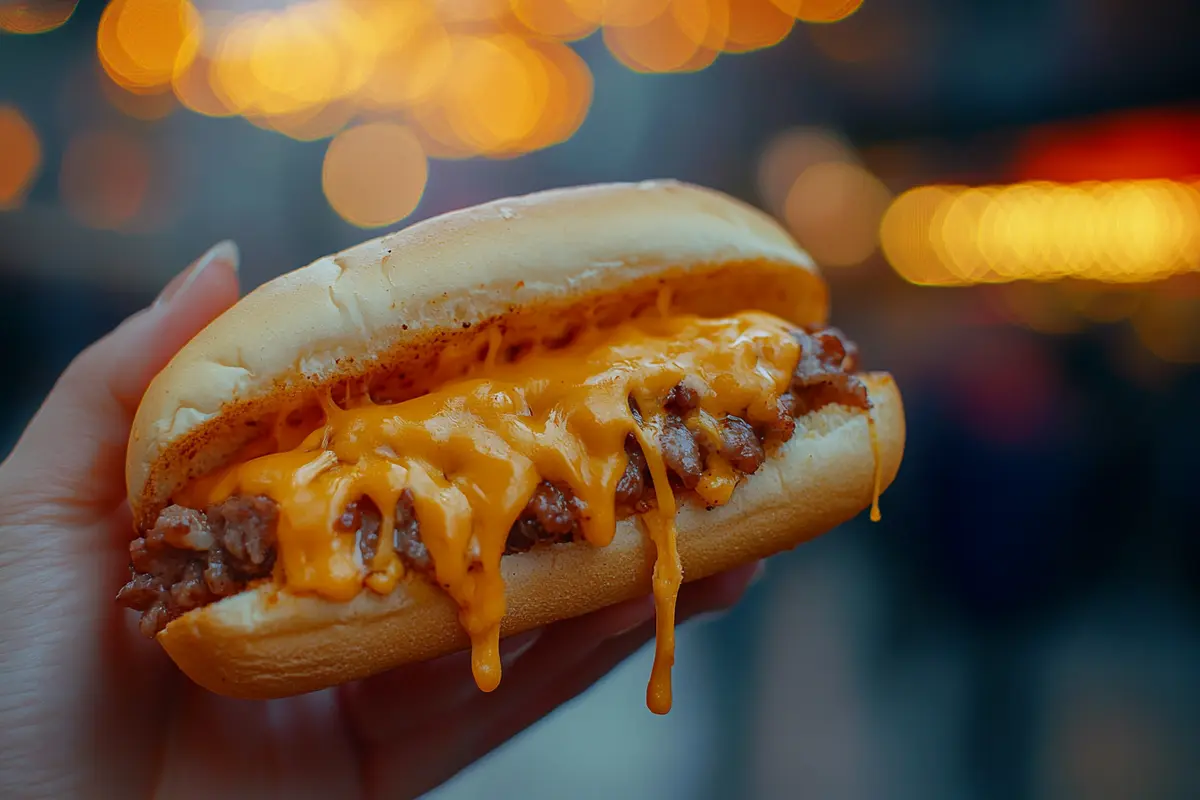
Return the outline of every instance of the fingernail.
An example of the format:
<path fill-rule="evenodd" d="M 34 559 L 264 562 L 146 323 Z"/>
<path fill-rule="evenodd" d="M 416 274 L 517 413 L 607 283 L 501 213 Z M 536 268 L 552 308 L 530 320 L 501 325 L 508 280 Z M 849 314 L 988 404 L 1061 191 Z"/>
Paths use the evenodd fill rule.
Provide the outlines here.
<path fill-rule="evenodd" d="M 236 272 L 240 264 L 240 253 L 235 243 L 229 240 L 225 240 L 216 244 L 198 259 L 194 264 L 174 278 L 162 291 L 155 301 L 154 306 L 165 304 L 175 298 L 183 295 L 205 270 L 215 263 L 221 262 L 227 264 Z"/>
<path fill-rule="evenodd" d="M 502 668 L 508 668 L 530 649 L 542 635 L 543 629 L 538 628 L 505 638 L 500 643 L 500 656 Z"/>

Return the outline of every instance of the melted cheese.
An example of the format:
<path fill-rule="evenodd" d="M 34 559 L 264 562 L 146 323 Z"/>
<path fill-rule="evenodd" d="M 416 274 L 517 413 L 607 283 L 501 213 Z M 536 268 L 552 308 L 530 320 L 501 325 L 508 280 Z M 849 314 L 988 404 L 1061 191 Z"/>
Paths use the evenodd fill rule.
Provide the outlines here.
<path fill-rule="evenodd" d="M 423 542 L 432 557 L 437 581 L 459 606 L 461 622 L 472 643 L 474 677 L 481 690 L 491 691 L 500 683 L 499 636 L 506 603 L 500 564 L 509 531 L 542 479 L 567 485 L 583 505 L 582 537 L 601 548 L 615 537 L 615 488 L 626 466 L 625 439 L 632 433 L 640 443 L 652 474 L 657 506 L 641 518 L 656 553 L 653 582 L 657 619 L 657 649 L 646 701 L 653 712 L 666 713 L 671 705 L 675 601 L 683 578 L 675 531 L 676 506 L 658 436 L 664 417 L 661 401 L 685 375 L 700 392 L 701 407 L 691 420 L 701 435 L 718 435 L 713 420 L 729 413 L 744 414 L 751 423 L 768 421 L 800 355 L 784 321 L 753 311 L 721 320 L 669 315 L 660 302 L 659 315 L 639 318 L 613 329 L 587 329 L 565 349 L 537 351 L 516 363 L 498 364 L 499 337 L 495 335 L 477 372 L 423 396 L 393 405 L 374 405 L 368 397 L 346 397 L 345 409 L 324 398 L 325 420 L 305 435 L 277 426 L 271 446 L 257 446 L 251 457 L 190 485 L 175 501 L 197 508 L 238 494 L 266 495 L 279 504 L 277 580 L 291 591 L 347 602 L 364 589 L 389 593 L 403 577 L 403 564 L 391 548 L 395 508 L 403 491 L 410 490 Z M 374 562 L 364 565 L 355 532 L 346 532 L 336 524 L 347 503 L 368 496 L 382 512 L 383 525 Z M 727 503 L 738 477 L 726 462 L 713 456 L 698 491 L 708 505 Z M 637 404 L 644 424 L 635 423 L 629 399 Z"/>

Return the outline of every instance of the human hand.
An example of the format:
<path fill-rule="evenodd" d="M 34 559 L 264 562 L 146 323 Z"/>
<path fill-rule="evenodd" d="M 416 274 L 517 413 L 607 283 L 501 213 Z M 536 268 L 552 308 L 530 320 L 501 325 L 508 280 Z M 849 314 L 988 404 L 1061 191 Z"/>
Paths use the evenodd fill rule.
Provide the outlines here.
<path fill-rule="evenodd" d="M 124 453 L 133 414 L 148 383 L 177 350 L 238 298 L 237 249 L 222 243 L 174 279 L 155 302 L 83 352 L 64 372 L 8 458 L 0 466 L 0 785 L 1 797 L 350 797 L 412 797 L 435 787 L 587 688 L 654 636 L 653 603 L 646 597 L 503 641 L 504 682 L 493 694 L 483 694 L 475 687 L 466 653 L 408 667 L 336 689 L 270 702 L 237 701 L 207 693 L 182 676 L 158 645 L 139 636 L 131 615 L 115 605 L 115 593 L 127 578 L 132 522 L 125 498 Z M 736 602 L 752 577 L 753 566 L 683 586 L 677 618 L 726 608 Z"/>

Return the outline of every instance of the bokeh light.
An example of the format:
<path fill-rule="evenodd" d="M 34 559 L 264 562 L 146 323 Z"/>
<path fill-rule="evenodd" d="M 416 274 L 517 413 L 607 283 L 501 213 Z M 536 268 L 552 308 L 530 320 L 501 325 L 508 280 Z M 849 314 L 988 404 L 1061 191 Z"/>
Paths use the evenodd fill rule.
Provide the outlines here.
<path fill-rule="evenodd" d="M 371 107 L 396 109 L 406 107 L 429 97 L 443 82 L 451 65 L 453 54 L 450 37 L 443 25 L 429 8 L 418 3 L 394 5 L 395 14 L 388 16 L 380 28 L 380 46 L 374 69 L 365 81 L 359 95 L 365 104 Z"/>
<path fill-rule="evenodd" d="M 182 107 L 206 116 L 243 116 L 257 126 L 303 141 L 332 136 L 356 118 L 403 116 L 420 138 L 429 157 L 452 159 L 474 157 L 509 158 L 569 139 L 585 119 L 593 96 L 590 68 L 567 45 L 602 29 L 604 42 L 618 61 L 634 71 L 650 73 L 693 72 L 711 65 L 721 53 L 741 53 L 773 46 L 786 38 L 799 19 L 826 22 L 849 15 L 859 3 L 798 0 L 350 0 L 307 0 L 263 4 L 195 3 L 185 0 L 111 0 L 103 13 L 97 39 L 99 59 L 114 83 L 129 93 L 154 95 L 169 89 Z M 151 119 L 169 112 L 166 101 L 128 102 L 112 97 L 113 105 L 134 117 Z"/>
<path fill-rule="evenodd" d="M 798 177 L 808 168 L 818 163 L 841 162 L 851 163 L 856 161 L 855 155 L 848 144 L 834 132 L 816 127 L 801 127 L 787 130 L 774 137 L 764 150 L 759 161 L 757 178 L 759 192 L 766 206 L 773 214 L 782 215 L 787 197 Z"/>
<path fill-rule="evenodd" d="M 533 133 L 545 109 L 549 91 L 549 80 L 544 62 L 521 38 L 504 34 L 487 37 L 463 36 L 455 40 L 452 73 L 442 89 L 441 103 L 458 140 L 480 153 L 509 153 Z"/>
<path fill-rule="evenodd" d="M 929 186 L 909 190 L 894 200 L 884 214 L 880 226 L 880 245 L 886 259 L 900 276 L 911 283 L 929 286 L 962 285 L 966 282 L 955 276 L 938 257 L 931 234 L 934 218 L 954 197 L 955 187 Z"/>
<path fill-rule="evenodd" d="M 0 4 L 0 31 L 16 34 L 34 34 L 45 33 L 56 29 L 66 23 L 74 13 L 78 0 L 7 0 Z"/>
<path fill-rule="evenodd" d="M 247 117 L 252 123 L 262 128 L 282 134 L 298 141 L 313 141 L 331 137 L 349 125 L 357 113 L 357 108 L 350 101 L 343 100 L 287 114 Z"/>
<path fill-rule="evenodd" d="M 697 71 L 712 64 L 725 42 L 728 30 L 728 6 L 721 3 L 710 3 L 706 0 L 672 0 L 667 8 L 646 23 L 633 27 L 611 25 L 604 28 L 604 41 L 615 58 L 630 69 L 639 72 L 656 73 Z"/>
<path fill-rule="evenodd" d="M 188 0 L 112 0 L 101 17 L 97 35 L 97 49 L 102 66 L 115 83 L 132 92 L 160 91 L 168 87 L 176 73 L 187 66 L 200 40 L 201 17 Z"/>
<path fill-rule="evenodd" d="M 598 1 L 590 4 L 580 2 L 572 3 L 565 0 L 511 0 L 512 14 L 529 30 L 539 36 L 562 41 L 570 41 L 586 37 L 595 31 L 603 14 Z M 646 6 L 654 5 L 647 1 Z"/>
<path fill-rule="evenodd" d="M 637 27 L 646 25 L 659 16 L 671 5 L 672 0 L 560 0 L 577 16 L 592 23 L 618 27 Z"/>
<path fill-rule="evenodd" d="M 1021 280 L 1050 281 L 1071 278 L 1110 283 L 1138 283 L 1160 280 L 1176 273 L 1200 269 L 1200 185 L 1166 180 L 1067 183 L 1033 182 L 993 187 L 919 187 L 896 198 L 885 215 L 880 232 L 886 257 L 900 275 L 913 283 L 928 285 L 985 283 Z"/>
<path fill-rule="evenodd" d="M 801 21 L 813 23 L 832 23 L 844 19 L 857 11 L 862 4 L 863 0 L 772 0 L 775 4 Z"/>
<path fill-rule="evenodd" d="M 216 62 L 206 53 L 199 50 L 189 64 L 176 72 L 172 77 L 171 88 L 180 105 L 198 114 L 214 117 L 228 117 L 236 113 L 215 87 L 213 78 L 216 68 Z"/>
<path fill-rule="evenodd" d="M 129 226 L 143 209 L 151 176 L 150 158 L 143 143 L 131 135 L 112 129 L 83 131 L 71 139 L 63 156 L 59 176 L 59 188 L 62 201 L 70 213 L 86 226 L 101 229 L 119 230 Z"/>
<path fill-rule="evenodd" d="M 0 210 L 14 209 L 22 204 L 40 169 L 42 154 L 41 147 L 36 131 L 20 111 L 12 106 L 0 106 L 0 158 Z"/>
<path fill-rule="evenodd" d="M 426 156 L 417 137 L 408 127 L 393 123 L 379 122 L 350 128 L 337 135 L 330 143 L 325 156 L 322 173 L 322 184 L 325 195 L 332 208 L 346 221 L 363 228 L 379 227 L 395 223 L 412 213 L 418 205 L 426 184 L 427 168 Z"/>
<path fill-rule="evenodd" d="M 1191 364 L 1200 363 L 1200 298 L 1192 294 L 1168 292 L 1154 292 L 1147 297 L 1132 320 L 1136 335 L 1144 347 L 1163 361 L 1181 364 Z"/>
<path fill-rule="evenodd" d="M 858 164 L 833 161 L 811 165 L 800 174 L 789 191 L 784 207 L 784 218 L 797 239 L 819 264 L 832 266 L 848 266 L 864 262 L 877 249 L 880 221 L 890 201 L 890 193 L 875 176 Z"/>
<path fill-rule="evenodd" d="M 795 17 L 784 10 L 772 0 L 733 0 L 729 5 L 729 18 L 727 38 L 725 48 L 727 52 L 740 53 L 773 46 L 786 38 L 794 26 Z"/>

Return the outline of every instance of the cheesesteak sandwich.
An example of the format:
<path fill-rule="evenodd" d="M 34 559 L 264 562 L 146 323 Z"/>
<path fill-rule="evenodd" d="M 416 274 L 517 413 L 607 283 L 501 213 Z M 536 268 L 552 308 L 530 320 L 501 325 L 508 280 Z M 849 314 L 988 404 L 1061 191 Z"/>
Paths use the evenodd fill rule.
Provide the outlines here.
<path fill-rule="evenodd" d="M 314 691 L 469 647 L 478 688 L 491 692 L 502 679 L 497 645 L 503 637 L 653 592 L 658 643 L 646 701 L 655 713 L 670 710 L 675 600 L 680 584 L 787 550 L 873 507 L 899 468 L 906 435 L 900 395 L 889 374 L 859 372 L 855 347 L 827 325 L 828 289 L 810 259 L 771 218 L 722 194 L 672 181 L 581 187 L 503 200 L 434 218 L 283 275 L 247 295 L 186 345 L 152 383 L 137 412 L 128 448 L 127 482 L 135 522 L 130 581 L 117 595 L 188 676 L 213 692 L 241 698 L 272 698 Z"/>

